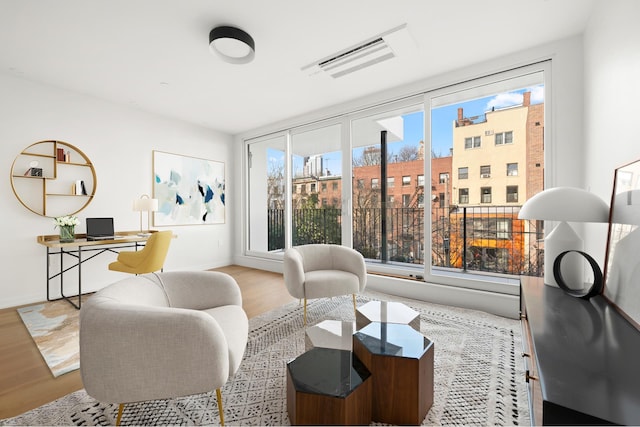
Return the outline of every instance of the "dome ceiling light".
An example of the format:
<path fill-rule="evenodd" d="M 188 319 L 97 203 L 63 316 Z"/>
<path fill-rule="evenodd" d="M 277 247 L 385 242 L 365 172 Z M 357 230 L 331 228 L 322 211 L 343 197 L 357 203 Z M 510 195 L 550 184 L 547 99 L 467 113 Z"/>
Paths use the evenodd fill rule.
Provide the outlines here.
<path fill-rule="evenodd" d="M 251 62 L 254 58 L 255 54 L 255 43 L 253 39 L 249 34 L 242 30 L 231 26 L 220 26 L 211 30 L 209 36 L 209 44 L 211 51 L 228 63 L 237 64 L 243 64 Z"/>

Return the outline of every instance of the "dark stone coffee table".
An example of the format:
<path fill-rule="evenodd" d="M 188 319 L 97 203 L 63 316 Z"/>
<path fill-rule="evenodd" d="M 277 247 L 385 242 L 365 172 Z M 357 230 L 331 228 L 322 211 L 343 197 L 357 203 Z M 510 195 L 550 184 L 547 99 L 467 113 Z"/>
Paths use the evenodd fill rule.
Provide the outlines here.
<path fill-rule="evenodd" d="M 287 408 L 291 425 L 367 425 L 371 423 L 372 401 L 372 381 L 370 372 L 351 351 L 318 347 L 309 350 L 287 364 Z"/>
<path fill-rule="evenodd" d="M 434 387 L 434 343 L 407 324 L 373 322 L 353 334 L 353 352 L 370 371 L 373 384 L 372 420 L 378 422 L 405 425 L 417 425 L 422 423 L 433 403 Z"/>

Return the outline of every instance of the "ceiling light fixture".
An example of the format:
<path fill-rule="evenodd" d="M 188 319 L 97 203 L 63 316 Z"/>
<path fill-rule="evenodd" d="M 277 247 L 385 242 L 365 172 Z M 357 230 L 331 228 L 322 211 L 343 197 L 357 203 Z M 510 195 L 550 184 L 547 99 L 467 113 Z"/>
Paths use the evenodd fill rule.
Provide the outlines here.
<path fill-rule="evenodd" d="M 220 26 L 211 30 L 209 36 L 209 44 L 211 51 L 218 55 L 226 62 L 236 64 L 243 64 L 252 61 L 255 55 L 255 44 L 253 39 L 249 34 L 242 30 L 231 26 Z"/>

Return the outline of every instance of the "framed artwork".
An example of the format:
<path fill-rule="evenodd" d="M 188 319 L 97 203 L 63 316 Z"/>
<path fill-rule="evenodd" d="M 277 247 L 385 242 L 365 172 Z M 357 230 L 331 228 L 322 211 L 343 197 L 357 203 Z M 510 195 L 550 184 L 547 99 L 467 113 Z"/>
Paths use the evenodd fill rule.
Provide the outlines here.
<path fill-rule="evenodd" d="M 153 198 L 158 199 L 158 211 L 154 212 L 153 219 L 153 226 L 221 224 L 225 222 L 225 164 L 221 162 L 169 153 L 153 150 Z"/>
<path fill-rule="evenodd" d="M 640 160 L 615 169 L 614 183 L 611 206 L 608 238 L 605 262 L 605 278 L 604 295 L 635 327 L 640 329 L 640 287 L 638 283 L 640 271 L 640 227 Z"/>

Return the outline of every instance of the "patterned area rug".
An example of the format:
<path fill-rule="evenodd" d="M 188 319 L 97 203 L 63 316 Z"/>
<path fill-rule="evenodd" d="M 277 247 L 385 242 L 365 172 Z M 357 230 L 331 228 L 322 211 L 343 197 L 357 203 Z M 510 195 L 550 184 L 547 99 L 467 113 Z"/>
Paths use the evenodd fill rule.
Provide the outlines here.
<path fill-rule="evenodd" d="M 56 377 L 79 368 L 79 340 L 78 319 L 79 311 L 66 301 L 60 300 L 21 308 L 17 310 L 22 320 L 36 344 L 52 374 Z"/>
<path fill-rule="evenodd" d="M 435 343 L 435 366 L 434 403 L 422 425 L 529 425 L 529 414 L 521 353 L 521 338 L 519 322 L 481 312 L 437 305 L 394 297 L 393 300 L 403 302 L 421 313 L 421 332 Z M 293 303 L 250 320 L 249 344 L 239 371 L 222 389 L 226 425 L 290 425 L 286 408 L 286 363 L 305 351 L 305 334 L 302 322 L 302 306 Z M 215 392 L 186 397 L 126 405 L 122 421 L 122 425 L 204 425 L 219 424 Z M 103 404 L 94 400 L 81 390 L 17 417 L 3 420 L 2 425 L 106 425 L 115 423 L 117 405 Z M 310 325 L 326 319 L 353 320 L 354 316 L 350 296 L 309 301 L 308 312 Z M 387 300 L 388 296 L 369 292 L 358 298 L 358 306 L 373 300 Z"/>

